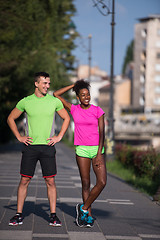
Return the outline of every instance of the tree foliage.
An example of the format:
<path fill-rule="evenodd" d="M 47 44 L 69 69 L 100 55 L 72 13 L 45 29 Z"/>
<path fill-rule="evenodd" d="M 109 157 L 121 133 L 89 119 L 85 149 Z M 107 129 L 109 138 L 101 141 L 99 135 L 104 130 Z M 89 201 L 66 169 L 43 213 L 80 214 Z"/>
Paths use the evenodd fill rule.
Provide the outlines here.
<path fill-rule="evenodd" d="M 134 41 L 132 40 L 130 44 L 127 46 L 126 53 L 125 55 L 123 64 L 122 69 L 122 73 L 125 74 L 125 71 L 128 63 L 132 61 L 133 61 L 133 53 Z"/>
<path fill-rule="evenodd" d="M 68 80 L 68 76 L 67 71 L 72 68 L 74 57 L 71 53 L 75 46 L 73 40 L 77 35 L 76 31 L 73 35 L 69 35 L 69 27 L 72 17 L 76 11 L 72 0 L 10 0 L 0 0 L 0 50 L 1 57 L 0 60 L 0 114 L 1 118 L 0 123 L 0 142 L 4 141 L 8 139 L 8 135 L 6 123 L 6 119 L 8 114 L 15 105 L 18 100 L 32 92 L 34 88 L 33 79 L 34 72 L 45 71 L 49 73 L 51 77 L 51 88 L 57 88 L 63 86 Z M 63 54 L 65 50 L 65 59 Z"/>

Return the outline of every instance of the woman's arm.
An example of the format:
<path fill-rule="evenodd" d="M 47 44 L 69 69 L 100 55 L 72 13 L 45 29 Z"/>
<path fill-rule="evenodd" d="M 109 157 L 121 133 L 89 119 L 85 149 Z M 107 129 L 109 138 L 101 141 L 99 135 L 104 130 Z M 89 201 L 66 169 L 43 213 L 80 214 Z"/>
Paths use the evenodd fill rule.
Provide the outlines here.
<path fill-rule="evenodd" d="M 104 145 L 105 132 L 104 129 L 104 115 L 103 115 L 98 119 L 99 135 L 99 145 L 97 155 L 93 160 L 93 165 L 94 165 L 99 168 L 100 168 L 100 167 L 103 162 L 102 153 L 102 149 Z"/>
<path fill-rule="evenodd" d="M 104 115 L 102 115 L 98 120 L 99 134 L 99 146 L 97 155 L 100 154 L 101 154 L 103 146 L 104 146 L 105 132 L 104 117 Z"/>
<path fill-rule="evenodd" d="M 71 106 L 72 104 L 64 99 L 64 98 L 60 96 L 74 87 L 74 84 L 73 84 L 68 86 L 63 88 L 62 88 L 58 90 L 53 93 L 54 96 L 61 100 L 65 108 L 70 111 L 71 110 Z"/>

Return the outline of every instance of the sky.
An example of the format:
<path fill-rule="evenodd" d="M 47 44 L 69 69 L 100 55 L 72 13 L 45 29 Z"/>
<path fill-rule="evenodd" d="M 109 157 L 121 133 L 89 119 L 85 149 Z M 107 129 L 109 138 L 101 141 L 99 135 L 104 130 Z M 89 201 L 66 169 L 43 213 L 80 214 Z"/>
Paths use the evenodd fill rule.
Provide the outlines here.
<path fill-rule="evenodd" d="M 88 35 L 91 34 L 92 35 L 91 48 L 91 66 L 98 66 L 102 70 L 106 71 L 109 76 L 110 74 L 111 45 L 111 19 L 112 15 L 104 16 L 94 6 L 93 0 L 75 0 L 74 3 L 77 10 L 76 14 L 72 19 L 76 26 L 76 29 L 82 37 L 76 39 L 75 44 L 76 42 L 77 48 L 73 52 L 79 64 L 88 64 Z M 134 26 L 138 21 L 139 18 L 147 17 L 153 14 L 160 14 L 160 0 L 115 0 L 115 22 L 116 24 L 114 28 L 115 35 L 114 42 L 114 75 L 122 74 L 121 73 L 123 62 L 127 47 L 134 38 Z M 112 0 L 104 0 L 104 3 L 112 9 Z"/>

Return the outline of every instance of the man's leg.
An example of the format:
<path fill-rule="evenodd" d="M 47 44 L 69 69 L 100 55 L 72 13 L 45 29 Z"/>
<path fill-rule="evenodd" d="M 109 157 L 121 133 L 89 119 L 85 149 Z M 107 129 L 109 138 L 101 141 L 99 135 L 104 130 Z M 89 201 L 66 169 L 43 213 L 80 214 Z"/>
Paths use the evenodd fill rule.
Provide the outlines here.
<path fill-rule="evenodd" d="M 26 199 L 28 186 L 31 180 L 31 178 L 25 177 L 21 177 L 21 178 L 18 189 L 17 196 L 17 213 L 22 213 L 24 203 L 25 199 Z"/>
<path fill-rule="evenodd" d="M 47 190 L 48 198 L 50 206 L 50 221 L 49 225 L 58 227 L 63 225 L 59 219 L 56 214 L 56 203 L 57 195 L 55 181 L 54 177 L 49 177 L 51 178 L 45 178 L 45 181 L 47 186 Z"/>
<path fill-rule="evenodd" d="M 48 177 L 50 178 L 45 178 L 45 180 L 47 187 L 47 193 L 50 206 L 50 212 L 52 213 L 56 213 L 56 203 L 57 195 L 55 182 L 54 177 Z"/>
<path fill-rule="evenodd" d="M 28 186 L 30 182 L 31 178 L 25 177 L 21 177 L 21 178 L 18 189 L 17 196 L 17 212 L 15 216 L 10 219 L 9 225 L 14 226 L 20 225 L 23 224 L 22 212 L 25 199 L 27 195 L 27 192 Z"/>

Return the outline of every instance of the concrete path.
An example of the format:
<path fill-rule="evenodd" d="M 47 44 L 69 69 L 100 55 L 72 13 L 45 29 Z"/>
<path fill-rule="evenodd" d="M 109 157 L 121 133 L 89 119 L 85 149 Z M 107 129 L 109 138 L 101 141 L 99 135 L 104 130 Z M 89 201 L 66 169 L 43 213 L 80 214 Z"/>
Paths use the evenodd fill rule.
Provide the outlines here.
<path fill-rule="evenodd" d="M 52 239 L 59 240 L 120 240 L 151 240 L 160 239 L 160 206 L 153 202 L 146 196 L 140 193 L 115 176 L 108 174 L 108 181 L 107 186 L 93 205 L 93 215 L 96 219 L 94 227 L 90 229 L 86 228 L 79 228 L 75 223 L 75 219 L 76 215 L 75 208 L 76 203 L 82 202 L 81 195 L 81 183 L 75 159 L 74 151 L 60 143 L 56 145 L 57 153 L 57 157 L 58 173 L 56 177 L 57 192 L 58 197 L 57 202 L 57 215 L 62 220 L 63 227 L 53 227 L 48 225 L 49 219 L 49 206 L 47 196 L 45 183 L 42 177 L 40 165 L 37 165 L 35 176 L 30 184 L 28 191 L 28 196 L 25 203 L 23 217 L 24 215 L 24 224 L 20 226 L 8 226 L 9 219 L 15 214 L 16 208 L 16 195 L 18 183 L 20 178 L 19 173 L 19 169 L 21 154 L 19 145 L 8 147 L 1 147 L 0 150 L 0 240 L 48 240 Z M 95 182 L 94 174 L 92 172 L 91 181 L 93 186 Z"/>

